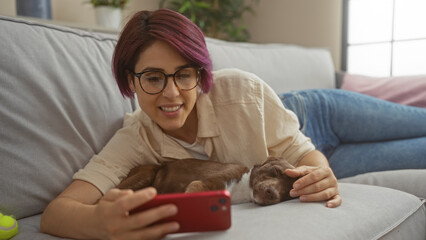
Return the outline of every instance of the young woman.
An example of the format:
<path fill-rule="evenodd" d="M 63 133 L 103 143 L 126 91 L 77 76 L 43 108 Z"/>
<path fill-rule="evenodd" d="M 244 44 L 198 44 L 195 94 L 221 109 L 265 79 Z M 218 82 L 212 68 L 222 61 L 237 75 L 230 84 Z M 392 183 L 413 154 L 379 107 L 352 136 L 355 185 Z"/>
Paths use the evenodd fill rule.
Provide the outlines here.
<path fill-rule="evenodd" d="M 74 175 L 74 180 L 46 209 L 41 220 L 41 231 L 59 236 L 80 239 L 157 239 L 178 230 L 179 226 L 176 222 L 154 224 L 159 220 L 177 213 L 176 205 L 166 205 L 129 216 L 129 210 L 152 199 L 156 194 L 155 189 L 149 188 L 138 191 L 120 190 L 115 188 L 134 166 L 174 159 L 195 158 L 216 161 L 240 163 L 250 167 L 265 160 L 269 156 L 282 156 L 297 168 L 285 172 L 292 177 L 302 177 L 294 183 L 291 195 L 303 201 L 325 201 L 327 207 L 337 207 L 342 203 L 336 178 L 325 157 L 300 130 L 297 116 L 291 111 L 287 110 L 273 90 L 255 75 L 234 69 L 222 70 L 211 73 L 212 65 L 201 30 L 185 17 L 175 12 L 163 9 L 152 12 L 144 11 L 136 13 L 124 28 L 116 47 L 113 59 L 113 67 L 116 80 L 123 95 L 129 97 L 137 96 L 140 109 L 125 117 L 123 128 L 119 130 L 99 154 L 95 155 L 85 167 Z M 285 104 L 305 113 L 299 97 L 292 99 L 291 94 L 285 97 Z M 304 119 L 299 118 L 306 127 Z M 307 109 L 315 113 L 316 109 Z"/>

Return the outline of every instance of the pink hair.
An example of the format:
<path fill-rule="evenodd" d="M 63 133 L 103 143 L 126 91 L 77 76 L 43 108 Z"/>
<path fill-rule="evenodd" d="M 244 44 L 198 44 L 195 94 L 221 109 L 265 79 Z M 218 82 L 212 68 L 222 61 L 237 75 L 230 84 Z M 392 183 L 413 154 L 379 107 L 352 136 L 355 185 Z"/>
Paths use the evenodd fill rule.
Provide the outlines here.
<path fill-rule="evenodd" d="M 201 88 L 204 93 L 208 92 L 212 85 L 212 64 L 202 31 L 192 22 L 187 18 L 179 13 L 166 9 L 160 9 L 155 11 L 142 11 L 135 13 L 124 28 L 116 45 L 112 62 L 112 70 L 122 95 L 131 98 L 134 96 L 129 86 L 128 77 L 128 73 L 133 71 L 139 55 L 143 51 L 152 44 L 155 40 L 161 40 L 166 42 L 175 48 L 185 60 L 191 64 L 204 68 L 201 72 Z"/>

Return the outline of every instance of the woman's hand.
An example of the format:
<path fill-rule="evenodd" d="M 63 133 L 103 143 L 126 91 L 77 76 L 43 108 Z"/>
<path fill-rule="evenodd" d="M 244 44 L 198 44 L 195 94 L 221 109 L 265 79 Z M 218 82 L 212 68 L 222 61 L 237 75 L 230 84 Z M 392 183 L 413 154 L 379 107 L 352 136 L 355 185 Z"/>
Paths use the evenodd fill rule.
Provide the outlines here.
<path fill-rule="evenodd" d="M 124 239 L 128 240 L 135 239 L 159 239 L 170 233 L 175 232 L 180 228 L 177 222 L 173 222 L 158 224 L 153 224 L 158 220 L 177 214 L 177 208 L 174 204 L 169 204 L 154 208 L 141 212 L 129 215 L 129 211 L 146 202 L 154 198 L 156 194 L 155 188 L 147 188 L 138 191 L 113 189 L 108 192 L 101 198 L 97 204 L 95 212 L 99 226 L 101 226 L 102 236 L 103 239 Z"/>
<path fill-rule="evenodd" d="M 287 169 L 285 173 L 290 177 L 294 178 L 301 177 L 293 183 L 293 188 L 290 192 L 290 197 L 299 197 L 300 201 L 304 202 L 327 201 L 325 206 L 332 208 L 337 207 L 342 204 L 342 199 L 339 194 L 338 185 L 337 180 L 333 172 L 330 167 L 320 166 L 321 167 L 313 166 L 300 166 L 293 169 Z"/>

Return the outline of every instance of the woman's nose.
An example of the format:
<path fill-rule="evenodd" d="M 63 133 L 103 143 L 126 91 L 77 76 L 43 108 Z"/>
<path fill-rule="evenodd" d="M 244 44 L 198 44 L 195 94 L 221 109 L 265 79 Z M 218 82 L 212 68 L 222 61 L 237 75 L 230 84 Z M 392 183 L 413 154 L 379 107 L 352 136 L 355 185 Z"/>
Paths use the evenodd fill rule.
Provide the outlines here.
<path fill-rule="evenodd" d="M 163 90 L 162 92 L 162 96 L 169 98 L 173 98 L 179 96 L 180 94 L 180 92 L 178 88 L 175 84 L 172 76 L 168 76 L 168 80 L 166 86 Z"/>

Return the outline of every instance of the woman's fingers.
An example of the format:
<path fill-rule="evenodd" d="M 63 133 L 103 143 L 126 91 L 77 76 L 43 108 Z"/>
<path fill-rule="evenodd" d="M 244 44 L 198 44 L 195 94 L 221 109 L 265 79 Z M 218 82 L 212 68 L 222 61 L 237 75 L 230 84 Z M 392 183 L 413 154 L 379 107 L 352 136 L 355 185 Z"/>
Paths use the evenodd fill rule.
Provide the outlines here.
<path fill-rule="evenodd" d="M 156 193 L 156 192 L 155 188 L 150 187 L 135 192 L 133 193 L 115 200 L 114 205 L 114 209 L 118 216 L 119 215 L 128 215 L 128 212 L 133 209 L 151 200 L 155 197 Z"/>
<path fill-rule="evenodd" d="M 120 235 L 120 239 L 133 240 L 133 239 L 138 240 L 150 240 L 159 239 L 163 238 L 167 234 L 176 232 L 179 228 L 179 224 L 176 222 L 170 222 L 168 223 L 157 224 L 147 228 L 145 228 L 138 230 L 124 233 Z"/>
<path fill-rule="evenodd" d="M 310 167 L 307 169 L 302 171 L 306 174 L 302 176 L 302 177 L 295 181 L 293 185 L 294 189 L 298 190 L 299 189 L 306 187 L 312 184 L 322 180 L 322 179 L 330 177 L 334 178 L 334 175 L 331 169 L 327 167 Z M 337 184 L 337 179 L 336 182 Z"/>
<path fill-rule="evenodd" d="M 290 192 L 290 196 L 293 197 L 298 197 L 304 195 L 306 195 L 316 193 L 323 191 L 329 188 L 331 184 L 329 183 L 329 179 L 325 178 L 313 184 L 303 187 L 293 188 Z M 321 199 L 324 200 L 326 199 Z"/>
<path fill-rule="evenodd" d="M 299 197 L 300 200 L 304 202 L 310 202 L 323 201 L 327 200 L 327 207 L 336 207 L 341 204 L 342 200 L 339 194 L 337 180 L 332 171 L 330 167 L 320 167 L 302 166 L 297 168 L 293 169 L 286 170 L 286 174 L 291 177 L 301 177 L 293 183 L 293 188 L 290 192 L 290 196 L 295 197 Z"/>
<path fill-rule="evenodd" d="M 330 208 L 334 208 L 340 206 L 342 203 L 342 199 L 340 195 L 338 195 L 340 194 L 336 195 L 327 201 L 326 206 Z"/>
<path fill-rule="evenodd" d="M 112 189 L 106 193 L 103 197 L 103 200 L 112 201 L 113 201 L 123 196 L 129 195 L 133 193 L 133 191 L 129 189 L 127 190 L 122 190 L 118 189 L 114 188 L 116 189 Z"/>
<path fill-rule="evenodd" d="M 122 227 L 126 229 L 127 230 L 133 230 L 141 228 L 141 226 L 149 226 L 156 222 L 160 220 L 177 214 L 178 210 L 176 206 L 173 204 L 166 204 L 168 205 L 164 205 L 146 210 L 142 212 L 136 213 L 131 215 L 126 219 L 124 224 L 127 225 Z"/>
<path fill-rule="evenodd" d="M 314 169 L 319 168 L 317 167 L 305 166 L 301 166 L 293 169 L 286 169 L 285 171 L 286 175 L 292 178 L 295 178 L 304 176 L 310 173 Z"/>
<path fill-rule="evenodd" d="M 119 223 L 115 226 L 119 229 L 126 231 L 133 230 L 148 226 L 156 222 L 161 219 L 171 216 L 175 215 L 177 212 L 177 208 L 174 204 L 169 204 L 161 206 L 146 210 L 145 211 L 129 215 L 130 211 L 154 198 L 156 194 L 155 188 L 147 188 L 142 190 L 138 191 L 131 195 L 126 196 L 117 200 L 114 204 L 113 208 L 118 216 L 122 216 Z"/>
<path fill-rule="evenodd" d="M 327 188 L 323 190 L 318 192 L 313 192 L 301 194 L 299 194 L 299 199 L 303 202 L 310 202 L 325 201 L 330 199 L 339 194 L 337 189 L 335 188 Z"/>
<path fill-rule="evenodd" d="M 176 222 L 160 224 L 154 224 L 160 220 L 175 215 L 178 211 L 176 206 L 172 204 L 169 204 L 153 208 L 129 215 L 130 211 L 154 198 L 156 194 L 156 190 L 153 188 L 146 188 L 135 192 L 126 190 L 113 189 L 109 191 L 101 200 L 98 205 L 98 210 L 100 217 L 100 222 L 102 222 L 105 231 L 105 235 L 110 236 L 121 236 L 117 239 L 144 239 L 148 237 L 147 239 L 158 239 L 166 234 L 177 231 L 179 226 Z M 141 235 L 142 232 L 146 233 L 147 235 Z"/>

